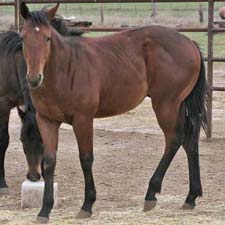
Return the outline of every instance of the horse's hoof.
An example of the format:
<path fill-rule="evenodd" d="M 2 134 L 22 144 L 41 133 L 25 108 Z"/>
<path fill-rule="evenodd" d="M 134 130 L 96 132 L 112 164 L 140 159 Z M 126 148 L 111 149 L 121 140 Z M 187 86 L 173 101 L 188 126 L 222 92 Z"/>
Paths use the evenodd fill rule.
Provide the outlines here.
<path fill-rule="evenodd" d="M 0 195 L 5 195 L 9 193 L 9 191 L 7 187 L 3 188 L 0 188 Z"/>
<path fill-rule="evenodd" d="M 146 200 L 144 206 L 144 212 L 150 211 L 151 210 L 156 206 L 157 202 L 156 200 Z"/>
<path fill-rule="evenodd" d="M 195 205 L 187 204 L 189 203 L 184 203 L 184 205 L 182 207 L 183 210 L 193 210 L 195 207 Z"/>
<path fill-rule="evenodd" d="M 40 224 L 47 224 L 49 222 L 49 218 L 45 217 L 37 216 L 36 222 Z"/>
<path fill-rule="evenodd" d="M 91 213 L 83 210 L 81 209 L 79 213 L 77 214 L 76 218 L 79 219 L 83 219 L 91 217 Z"/>

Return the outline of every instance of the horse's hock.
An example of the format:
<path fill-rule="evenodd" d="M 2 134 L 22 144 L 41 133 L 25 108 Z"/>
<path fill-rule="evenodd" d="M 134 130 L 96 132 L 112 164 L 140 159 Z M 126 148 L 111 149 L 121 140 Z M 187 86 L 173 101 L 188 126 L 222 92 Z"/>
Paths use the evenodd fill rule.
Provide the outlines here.
<path fill-rule="evenodd" d="M 24 208 L 40 208 L 42 204 L 43 195 L 44 191 L 44 182 L 42 181 L 36 182 L 32 182 L 27 180 L 23 182 L 21 188 L 21 207 Z M 58 197 L 58 184 L 56 183 L 54 183 L 54 207 L 57 207 Z"/>

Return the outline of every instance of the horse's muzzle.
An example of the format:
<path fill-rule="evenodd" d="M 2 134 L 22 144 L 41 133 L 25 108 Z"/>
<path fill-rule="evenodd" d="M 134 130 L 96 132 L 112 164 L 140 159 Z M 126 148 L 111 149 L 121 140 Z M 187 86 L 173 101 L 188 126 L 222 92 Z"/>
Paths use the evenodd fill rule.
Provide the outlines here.
<path fill-rule="evenodd" d="M 31 89 L 35 89 L 41 86 L 41 84 L 43 80 L 43 74 L 39 74 L 34 78 L 30 78 L 30 76 L 31 75 L 27 74 L 27 78 L 26 76 L 29 85 Z"/>
<path fill-rule="evenodd" d="M 34 173 L 29 173 L 28 171 L 27 175 L 27 179 L 33 182 L 36 182 L 40 180 L 41 176 L 38 172 Z"/>

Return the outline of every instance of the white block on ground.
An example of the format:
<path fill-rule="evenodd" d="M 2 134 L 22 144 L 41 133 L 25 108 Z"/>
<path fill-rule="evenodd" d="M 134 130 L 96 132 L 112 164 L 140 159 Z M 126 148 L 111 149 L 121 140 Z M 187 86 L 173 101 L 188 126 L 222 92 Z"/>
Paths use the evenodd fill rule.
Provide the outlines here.
<path fill-rule="evenodd" d="M 26 180 L 22 183 L 21 192 L 21 207 L 24 208 L 39 208 L 43 205 L 42 204 L 44 189 L 44 181 L 32 182 L 28 180 Z M 58 206 L 57 205 L 58 197 L 58 184 L 56 183 L 54 183 L 54 207 Z"/>

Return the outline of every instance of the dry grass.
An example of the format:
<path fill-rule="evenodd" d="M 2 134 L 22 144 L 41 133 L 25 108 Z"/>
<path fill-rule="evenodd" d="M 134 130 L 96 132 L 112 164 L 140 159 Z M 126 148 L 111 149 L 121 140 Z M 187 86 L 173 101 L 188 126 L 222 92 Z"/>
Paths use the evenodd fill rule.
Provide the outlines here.
<path fill-rule="evenodd" d="M 118 210 L 102 211 L 97 214 L 95 213 L 92 218 L 84 220 L 75 219 L 75 213 L 72 211 L 67 212 L 64 214 L 59 210 L 54 210 L 51 215 L 51 219 L 48 225 L 67 225 L 71 224 L 84 225 L 140 225 L 138 224 L 147 225 L 166 225 L 195 225 L 199 224 L 204 225 L 223 225 L 225 220 L 225 204 L 215 205 L 211 204 L 207 205 L 202 205 L 193 211 L 184 211 L 176 207 L 182 203 L 183 199 L 179 196 L 169 196 L 164 195 L 159 197 L 160 206 L 157 206 L 157 208 L 150 212 L 144 213 L 140 207 L 136 207 Z M 33 225 L 37 211 L 38 210 L 19 210 L 15 211 L 7 210 L 0 210 L 0 225 Z M 141 198 L 138 202 L 142 203 Z"/>

